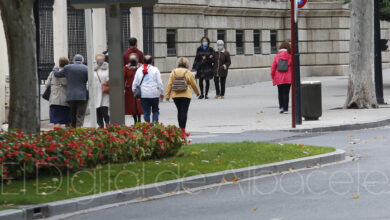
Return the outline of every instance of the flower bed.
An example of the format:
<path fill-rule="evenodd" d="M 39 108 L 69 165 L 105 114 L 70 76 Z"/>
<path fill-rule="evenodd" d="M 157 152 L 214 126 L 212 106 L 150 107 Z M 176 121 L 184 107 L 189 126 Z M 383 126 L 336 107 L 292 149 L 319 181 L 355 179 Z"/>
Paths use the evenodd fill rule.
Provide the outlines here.
<path fill-rule="evenodd" d="M 57 129 L 52 131 L 42 132 L 38 135 L 25 134 L 20 131 L 10 131 L 6 133 L 0 134 L 0 174 L 5 178 L 12 178 L 31 177 L 38 171 L 48 173 L 56 172 L 70 170 L 75 171 L 87 167 L 94 167 L 99 164 L 122 163 L 133 161 L 174 156 L 186 142 L 186 137 L 182 137 L 180 129 L 174 126 L 165 126 L 161 124 L 152 124 L 144 123 L 132 127 L 120 126 L 112 126 L 106 129 L 81 128 L 61 129 Z"/>

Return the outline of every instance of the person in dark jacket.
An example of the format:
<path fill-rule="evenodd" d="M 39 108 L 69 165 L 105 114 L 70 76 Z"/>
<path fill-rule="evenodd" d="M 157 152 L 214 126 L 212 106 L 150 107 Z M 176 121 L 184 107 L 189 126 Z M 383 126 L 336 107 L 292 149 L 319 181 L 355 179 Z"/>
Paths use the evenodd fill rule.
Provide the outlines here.
<path fill-rule="evenodd" d="M 69 105 L 71 113 L 71 121 L 73 127 L 82 127 L 84 123 L 85 114 L 89 97 L 87 88 L 88 76 L 88 70 L 87 66 L 83 64 L 84 60 L 83 56 L 78 54 L 73 58 L 73 64 L 65 66 L 60 72 L 59 67 L 55 67 L 53 71 L 55 77 L 67 79 L 67 90 L 66 94 L 67 96 L 66 100 Z"/>
<path fill-rule="evenodd" d="M 231 64 L 231 60 L 229 52 L 225 50 L 224 43 L 225 42 L 221 40 L 217 40 L 217 50 L 215 54 L 215 60 L 213 68 L 215 86 L 216 90 L 216 94 L 215 99 L 219 98 L 224 99 L 225 94 L 225 90 L 226 80 L 228 74 L 228 70 Z"/>
<path fill-rule="evenodd" d="M 198 99 L 204 99 L 202 98 L 208 99 L 208 93 L 210 85 L 210 80 L 213 79 L 213 66 L 215 57 L 215 53 L 214 49 L 210 46 L 210 42 L 209 38 L 205 37 L 204 36 L 201 40 L 201 44 L 202 44 L 197 50 L 195 60 L 193 66 L 193 72 L 197 72 L 196 77 L 199 81 L 200 91 L 201 89 L 201 94 Z M 203 81 L 206 81 L 206 89 L 204 93 L 204 88 Z"/>
<path fill-rule="evenodd" d="M 128 48 L 124 54 L 124 65 L 125 65 L 129 64 L 130 60 L 129 59 L 130 54 L 135 53 L 138 55 L 139 59 L 139 63 L 142 64 L 144 63 L 144 55 L 142 51 L 138 49 L 137 40 L 136 38 L 130 38 L 129 43 L 130 44 L 130 48 Z"/>

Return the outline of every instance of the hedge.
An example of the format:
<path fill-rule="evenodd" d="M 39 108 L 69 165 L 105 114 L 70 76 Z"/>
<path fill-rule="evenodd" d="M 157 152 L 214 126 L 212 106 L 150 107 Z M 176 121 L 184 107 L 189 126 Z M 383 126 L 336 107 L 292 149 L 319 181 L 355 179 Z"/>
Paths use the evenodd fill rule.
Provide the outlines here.
<path fill-rule="evenodd" d="M 114 125 L 105 129 L 83 128 L 57 129 L 50 131 L 43 131 L 38 135 L 33 135 L 24 133 L 19 130 L 5 132 L 0 134 L 0 174 L 4 178 L 29 178 L 34 176 L 37 171 L 50 174 L 54 171 L 65 171 L 69 170 L 73 171 L 113 163 L 124 163 L 134 161 L 163 158 L 176 155 L 180 149 L 187 141 L 185 136 L 181 134 L 181 130 L 175 126 L 165 126 L 162 124 L 155 124 L 143 123 L 131 127 Z"/>

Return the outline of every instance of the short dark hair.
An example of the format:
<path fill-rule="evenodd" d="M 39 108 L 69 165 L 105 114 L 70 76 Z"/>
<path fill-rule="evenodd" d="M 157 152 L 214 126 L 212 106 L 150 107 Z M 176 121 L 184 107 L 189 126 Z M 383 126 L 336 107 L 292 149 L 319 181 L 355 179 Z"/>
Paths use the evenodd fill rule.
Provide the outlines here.
<path fill-rule="evenodd" d="M 210 46 L 210 40 L 207 36 L 203 36 L 205 37 L 202 37 L 200 42 L 202 43 L 205 38 L 208 42 Z"/>
<path fill-rule="evenodd" d="M 137 44 L 137 39 L 133 37 L 134 38 L 130 38 L 129 41 L 129 45 L 132 46 L 136 46 Z"/>

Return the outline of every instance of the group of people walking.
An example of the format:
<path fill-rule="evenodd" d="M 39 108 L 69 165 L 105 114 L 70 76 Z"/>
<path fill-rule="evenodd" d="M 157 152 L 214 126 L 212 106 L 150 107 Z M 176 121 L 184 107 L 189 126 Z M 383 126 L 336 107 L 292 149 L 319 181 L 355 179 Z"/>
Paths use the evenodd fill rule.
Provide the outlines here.
<path fill-rule="evenodd" d="M 179 127 L 185 132 L 188 112 L 193 92 L 201 99 L 209 99 L 210 80 L 214 79 L 216 92 L 215 99 L 224 98 L 225 94 L 226 81 L 231 63 L 231 58 L 222 40 L 218 40 L 216 51 L 211 47 L 209 38 L 203 37 L 201 41 L 201 45 L 197 48 L 195 60 L 191 69 L 188 59 L 182 57 L 178 59 L 176 67 L 170 74 L 166 92 L 164 93 L 160 70 L 153 65 L 153 59 L 151 55 L 144 55 L 137 47 L 137 38 L 129 39 L 130 47 L 124 54 L 124 74 L 125 114 L 133 117 L 135 123 L 141 122 L 142 114 L 145 122 L 159 122 L 159 102 L 165 97 L 168 102 L 172 98 L 177 108 L 177 115 Z M 67 126 L 79 127 L 83 126 L 85 114 L 89 98 L 88 86 L 88 69 L 84 62 L 84 56 L 76 55 L 73 59 L 72 65 L 66 57 L 59 58 L 59 67 L 55 67 L 46 82 L 46 87 L 51 90 L 50 99 L 50 122 L 59 128 L 63 123 Z M 109 66 L 107 57 L 102 53 L 95 56 L 94 71 L 94 88 L 89 88 L 94 90 L 94 99 L 96 107 L 97 123 L 101 129 L 110 124 L 109 107 Z M 286 41 L 280 46 L 280 51 L 276 56 L 272 65 L 271 74 L 274 85 L 278 85 L 280 113 L 288 113 L 289 94 L 291 83 L 291 65 L 290 44 Z M 195 79 L 199 80 L 199 90 Z"/>

